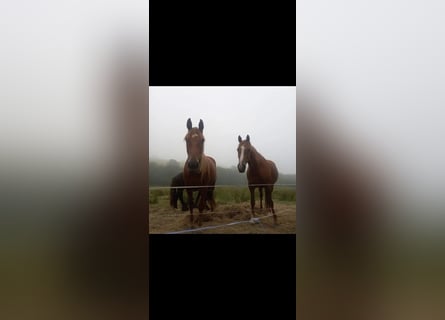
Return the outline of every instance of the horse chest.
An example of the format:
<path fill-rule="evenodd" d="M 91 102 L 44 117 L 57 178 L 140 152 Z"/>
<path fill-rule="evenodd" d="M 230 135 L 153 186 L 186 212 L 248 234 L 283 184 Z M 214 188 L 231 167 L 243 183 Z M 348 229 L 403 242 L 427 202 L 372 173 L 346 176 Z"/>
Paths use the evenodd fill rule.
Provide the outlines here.
<path fill-rule="evenodd" d="M 190 174 L 186 176 L 188 177 L 184 177 L 185 183 L 186 185 L 190 186 L 201 185 L 201 174 Z"/>

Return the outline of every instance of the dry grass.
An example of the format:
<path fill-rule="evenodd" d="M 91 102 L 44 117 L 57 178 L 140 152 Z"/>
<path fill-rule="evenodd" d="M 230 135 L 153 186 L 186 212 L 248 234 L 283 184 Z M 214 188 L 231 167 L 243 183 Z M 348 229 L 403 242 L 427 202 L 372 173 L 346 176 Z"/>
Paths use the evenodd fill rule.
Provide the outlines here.
<path fill-rule="evenodd" d="M 187 233 L 194 234 L 199 233 L 208 234 L 295 234 L 296 230 L 296 204 L 293 202 L 281 201 L 274 201 L 274 205 L 277 216 L 277 225 L 274 225 L 272 215 L 268 216 L 268 212 L 264 209 L 256 208 L 256 217 L 260 219 L 260 223 L 243 223 L 204 230 L 199 230 Z M 154 234 L 172 232 L 191 229 L 190 216 L 189 211 L 183 212 L 177 209 L 173 209 L 161 204 L 150 204 L 149 211 L 149 233 Z M 223 225 L 235 222 L 249 221 L 250 217 L 250 202 L 242 202 L 234 204 L 218 204 L 214 212 L 205 211 L 202 215 L 202 227 L 215 226 Z M 194 214 L 195 222 L 200 212 L 195 208 Z M 199 228 L 196 222 L 193 228 Z"/>

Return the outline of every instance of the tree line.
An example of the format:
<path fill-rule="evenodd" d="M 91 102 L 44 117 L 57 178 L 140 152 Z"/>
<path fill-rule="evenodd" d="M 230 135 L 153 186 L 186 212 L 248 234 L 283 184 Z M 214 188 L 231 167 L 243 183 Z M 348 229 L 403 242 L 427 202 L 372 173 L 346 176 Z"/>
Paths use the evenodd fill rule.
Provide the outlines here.
<path fill-rule="evenodd" d="M 149 186 L 170 186 L 171 180 L 172 178 L 183 170 L 183 164 L 173 159 L 171 159 L 165 163 L 161 163 L 154 161 L 149 161 Z M 217 185 L 247 185 L 247 178 L 245 173 L 239 173 L 238 169 L 234 166 L 227 168 L 217 166 Z M 280 172 L 277 184 L 295 184 L 296 178 L 296 174 L 281 174 Z"/>

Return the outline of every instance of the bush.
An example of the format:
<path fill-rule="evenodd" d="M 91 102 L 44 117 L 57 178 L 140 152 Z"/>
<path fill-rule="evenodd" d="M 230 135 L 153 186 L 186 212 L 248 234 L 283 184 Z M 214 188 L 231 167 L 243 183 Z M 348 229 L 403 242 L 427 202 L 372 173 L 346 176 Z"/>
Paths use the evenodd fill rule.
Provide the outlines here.
<path fill-rule="evenodd" d="M 168 200 L 169 196 L 169 189 L 154 189 L 149 191 L 149 204 L 158 204 L 160 199 Z"/>

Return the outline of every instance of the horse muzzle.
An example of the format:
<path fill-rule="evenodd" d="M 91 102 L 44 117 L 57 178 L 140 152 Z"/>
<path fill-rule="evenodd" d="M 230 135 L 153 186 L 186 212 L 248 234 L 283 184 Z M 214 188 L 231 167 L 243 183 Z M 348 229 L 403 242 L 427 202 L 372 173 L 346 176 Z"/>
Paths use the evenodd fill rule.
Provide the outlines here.
<path fill-rule="evenodd" d="M 246 167 L 246 165 L 244 164 L 238 164 L 238 166 L 237 166 L 240 173 L 243 173 L 245 171 Z"/>
<path fill-rule="evenodd" d="M 197 160 L 191 159 L 190 162 L 189 160 L 187 165 L 189 169 L 189 170 L 194 171 L 199 171 L 199 161 Z"/>

